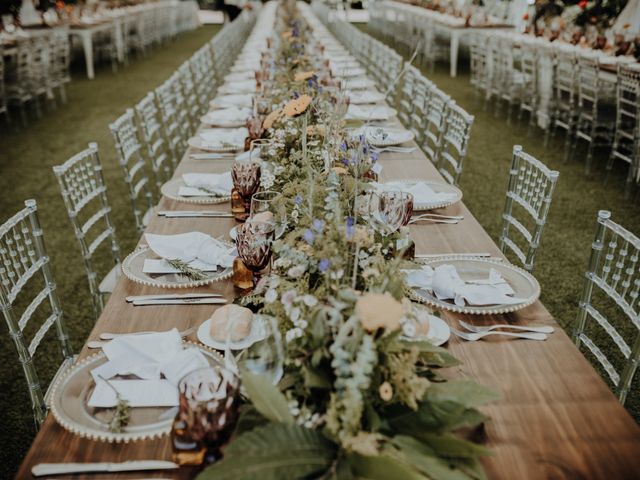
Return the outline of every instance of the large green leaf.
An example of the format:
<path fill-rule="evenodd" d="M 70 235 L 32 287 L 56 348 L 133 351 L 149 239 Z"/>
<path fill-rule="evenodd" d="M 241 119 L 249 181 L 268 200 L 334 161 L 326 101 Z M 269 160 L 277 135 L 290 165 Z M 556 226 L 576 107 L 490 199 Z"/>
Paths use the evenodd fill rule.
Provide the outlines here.
<path fill-rule="evenodd" d="M 500 395 L 495 391 L 469 380 L 452 380 L 447 382 L 432 385 L 427 391 L 424 400 L 432 402 L 437 401 L 451 401 L 459 403 L 468 408 L 477 407 L 494 401 L 499 399 Z"/>
<path fill-rule="evenodd" d="M 281 422 L 292 423 L 294 419 L 288 407 L 286 399 L 277 387 L 272 384 L 268 377 L 253 374 L 245 370 L 241 375 L 242 383 L 246 391 L 249 398 L 257 410 L 266 418 L 274 422 Z"/>
<path fill-rule="evenodd" d="M 427 478 L 409 465 L 390 455 L 383 453 L 377 456 L 365 456 L 357 454 L 353 454 L 348 457 L 349 464 L 354 475 L 359 479 L 376 480 L 427 480 Z"/>
<path fill-rule="evenodd" d="M 434 450 L 437 456 L 459 458 L 475 458 L 481 456 L 491 455 L 491 450 L 479 445 L 463 439 L 451 434 L 441 434 L 435 433 L 423 432 L 417 436 L 421 440 Z"/>
<path fill-rule="evenodd" d="M 398 448 L 400 454 L 411 464 L 418 470 L 434 480 L 467 480 L 476 479 L 476 476 L 467 474 L 466 470 L 459 469 L 455 464 L 442 458 L 435 456 L 433 449 L 413 437 L 403 436 L 395 436 L 392 443 Z"/>
<path fill-rule="evenodd" d="M 337 452 L 337 446 L 325 438 L 320 432 L 302 427 L 296 424 L 274 423 L 256 428 L 240 436 L 231 443 L 224 453 L 224 458 L 207 468 L 198 476 L 198 480 L 268 480 L 297 479 L 321 474 L 329 468 L 334 460 Z"/>

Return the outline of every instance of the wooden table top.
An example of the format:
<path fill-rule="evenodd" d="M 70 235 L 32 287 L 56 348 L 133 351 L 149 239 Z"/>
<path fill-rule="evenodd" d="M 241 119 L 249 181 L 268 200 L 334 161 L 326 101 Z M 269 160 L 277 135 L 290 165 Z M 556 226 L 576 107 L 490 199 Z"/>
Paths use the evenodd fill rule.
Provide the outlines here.
<path fill-rule="evenodd" d="M 487 316 L 446 314 L 449 324 L 458 317 L 475 324 L 501 323 L 551 325 L 557 329 L 546 342 L 495 338 L 467 343 L 453 336 L 448 344 L 449 350 L 462 362 L 461 366 L 447 370 L 449 375 L 469 378 L 500 392 L 502 399 L 482 409 L 490 418 L 485 424 L 486 444 L 496 455 L 482 460 L 489 478 L 515 480 L 608 478 L 618 480 L 636 478 L 640 469 L 640 428 L 541 303 L 537 303 L 514 314 Z M 89 462 L 146 459 L 168 460 L 172 457 L 169 437 L 126 444 L 112 444 L 79 438 L 60 427 L 50 414 L 37 435 L 19 470 L 17 478 L 32 478 L 30 470 L 33 465 L 43 462 Z M 200 324 L 208 319 L 217 306 L 207 305 L 134 307 L 123 299 L 128 295 L 162 293 L 159 289 L 143 286 L 121 278 L 87 341 L 97 340 L 101 332 L 130 332 L 176 328 L 183 330 Z M 500 257 L 500 250 L 462 202 L 439 211 L 444 214 L 464 215 L 464 220 L 455 225 L 411 225 L 411 235 L 416 244 L 416 253 L 466 253 L 487 252 Z M 445 181 L 418 148 L 411 154 L 382 153 L 379 158 L 383 168 L 381 179 L 420 179 Z M 227 235 L 236 222 L 231 218 L 167 218 L 155 216 L 146 231 L 151 233 L 174 234 L 197 230 L 216 236 Z M 190 172 L 222 172 L 230 169 L 232 160 L 192 160 L 189 148 L 178 167 L 175 176 Z M 173 471 L 76 476 L 66 478 L 191 478 L 193 469 Z M 238 295 L 230 281 L 223 281 L 196 290 L 221 293 L 230 300 Z M 159 210 L 206 209 L 211 207 L 184 203 L 162 198 L 158 206 Z M 84 347 L 80 356 L 84 357 L 93 352 Z M 215 208 L 229 208 L 228 203 Z"/>

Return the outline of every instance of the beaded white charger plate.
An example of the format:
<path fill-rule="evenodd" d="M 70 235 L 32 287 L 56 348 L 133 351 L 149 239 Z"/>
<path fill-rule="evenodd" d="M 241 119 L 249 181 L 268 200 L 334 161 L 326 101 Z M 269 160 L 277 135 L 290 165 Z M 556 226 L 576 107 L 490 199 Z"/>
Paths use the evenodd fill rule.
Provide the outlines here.
<path fill-rule="evenodd" d="M 357 129 L 354 133 L 359 134 L 364 133 L 367 141 L 371 145 L 375 147 L 382 147 L 399 145 L 408 142 L 412 141 L 415 137 L 414 133 L 408 130 L 402 128 L 386 127 L 366 126 L 361 129 Z"/>
<path fill-rule="evenodd" d="M 204 143 L 202 139 L 198 136 L 188 138 L 188 145 L 191 147 L 206 151 L 213 152 L 235 152 L 244 149 L 244 144 L 238 144 L 228 143 L 216 145 L 211 145 Z"/>
<path fill-rule="evenodd" d="M 241 350 L 249 347 L 258 341 L 264 339 L 266 335 L 265 322 L 264 317 L 258 314 L 253 316 L 250 333 L 244 338 L 234 342 L 229 342 L 229 348 L 232 350 Z M 197 331 L 197 337 L 200 342 L 209 347 L 219 350 L 224 351 L 227 346 L 225 341 L 220 341 L 212 337 L 210 331 L 211 323 L 211 319 L 208 319 L 200 325 Z"/>
<path fill-rule="evenodd" d="M 161 193 L 168 198 L 181 202 L 195 204 L 218 204 L 226 202 L 230 200 L 231 196 L 218 196 L 211 194 L 204 193 L 200 196 L 183 196 L 179 195 L 180 188 L 186 186 L 182 177 L 174 178 L 161 186 Z"/>
<path fill-rule="evenodd" d="M 414 300 L 428 305 L 435 308 L 459 313 L 485 315 L 511 313 L 527 307 L 536 301 L 540 294 L 540 287 L 538 282 L 531 274 L 520 268 L 508 263 L 489 259 L 475 258 L 439 257 L 421 262 L 421 266 L 430 266 L 434 268 L 446 264 L 454 266 L 463 281 L 488 278 L 492 269 L 498 271 L 505 281 L 510 285 L 514 292 L 513 296 L 522 299 L 522 303 L 512 304 L 478 305 L 467 305 L 461 306 L 457 305 L 451 300 L 438 299 L 432 292 L 426 289 L 412 287 L 408 288 L 408 294 Z"/>
<path fill-rule="evenodd" d="M 88 406 L 88 401 L 96 385 L 90 371 L 108 361 L 105 353 L 101 352 L 81 360 L 72 367 L 53 385 L 51 405 L 51 410 L 57 422 L 65 429 L 81 437 L 113 443 L 126 443 L 139 440 L 155 438 L 168 434 L 171 430 L 173 420 L 177 411 L 177 407 L 131 407 L 129 423 L 121 433 L 110 432 L 108 427 L 115 410 L 114 408 L 95 408 Z M 202 352 L 213 367 L 224 367 L 224 361 L 220 354 L 206 347 L 190 342 L 185 342 L 185 348 L 197 348 Z"/>
<path fill-rule="evenodd" d="M 125 276 L 130 280 L 134 282 L 149 286 L 161 288 L 194 288 L 230 278 L 234 270 L 230 267 L 220 267 L 215 271 L 211 271 L 203 272 L 207 275 L 207 279 L 197 280 L 191 280 L 184 276 L 177 273 L 159 274 L 149 274 L 143 272 L 143 268 L 145 259 L 160 259 L 148 246 L 144 245 L 135 250 L 126 257 L 122 264 L 122 269 Z M 228 242 L 221 240 L 227 247 L 231 248 L 234 246 Z"/>
<path fill-rule="evenodd" d="M 413 208 L 414 212 L 425 211 L 448 207 L 462 201 L 463 194 L 461 190 L 451 184 L 425 180 L 409 180 L 403 179 L 399 180 L 395 179 L 391 179 L 384 182 L 385 185 L 391 183 L 398 186 L 399 189 L 404 191 L 410 188 L 417 183 L 426 183 L 433 191 L 438 193 L 443 192 L 455 194 L 455 197 L 451 197 L 447 200 L 436 202 L 414 202 Z"/>

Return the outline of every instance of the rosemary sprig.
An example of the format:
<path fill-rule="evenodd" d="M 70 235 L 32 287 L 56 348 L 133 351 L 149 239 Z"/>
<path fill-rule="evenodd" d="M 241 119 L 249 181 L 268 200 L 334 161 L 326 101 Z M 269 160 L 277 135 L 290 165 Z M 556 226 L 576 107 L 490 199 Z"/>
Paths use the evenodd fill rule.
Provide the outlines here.
<path fill-rule="evenodd" d="M 203 271 L 199 269 L 190 266 L 185 262 L 178 259 L 166 259 L 167 263 L 172 267 L 179 270 L 179 274 L 191 280 L 204 280 L 208 278 L 207 274 Z"/>
<path fill-rule="evenodd" d="M 99 377 L 115 392 L 117 401 L 113 417 L 111 419 L 108 426 L 108 430 L 113 433 L 122 433 L 127 425 L 129 425 L 131 409 L 129 402 L 123 399 L 115 387 L 106 379 L 101 376 Z"/>
<path fill-rule="evenodd" d="M 204 186 L 198 186 L 197 189 L 203 191 L 207 193 L 211 196 L 216 197 L 224 197 L 229 195 L 221 194 L 214 190 L 208 188 Z"/>
<path fill-rule="evenodd" d="M 122 433 L 127 425 L 129 424 L 130 418 L 130 412 L 131 408 L 129 402 L 121 398 L 121 396 L 117 393 L 117 402 L 114 414 L 109 424 L 109 431 L 113 433 Z"/>

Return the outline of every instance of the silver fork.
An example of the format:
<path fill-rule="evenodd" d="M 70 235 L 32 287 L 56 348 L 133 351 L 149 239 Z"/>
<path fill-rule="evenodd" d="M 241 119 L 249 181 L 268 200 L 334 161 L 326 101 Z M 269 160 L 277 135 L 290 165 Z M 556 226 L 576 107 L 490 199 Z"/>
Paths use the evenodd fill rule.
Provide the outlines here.
<path fill-rule="evenodd" d="M 491 331 L 480 333 L 464 332 L 456 330 L 451 327 L 451 331 L 457 336 L 465 340 L 470 341 L 477 341 L 487 336 L 494 335 L 498 335 L 531 340 L 543 341 L 547 339 L 547 335 L 540 333 L 516 333 L 500 331 Z"/>
<path fill-rule="evenodd" d="M 498 329 L 509 329 L 528 332 L 534 332 L 546 334 L 550 334 L 554 332 L 554 328 L 550 326 L 524 326 L 504 324 L 500 325 L 480 326 L 476 326 L 460 320 L 459 322 L 462 327 L 468 330 L 473 333 L 480 333 L 489 332 Z"/>
<path fill-rule="evenodd" d="M 390 147 L 373 148 L 372 150 L 377 153 L 389 152 L 392 153 L 411 153 L 415 151 L 417 147 L 398 147 L 388 146 Z"/>
<path fill-rule="evenodd" d="M 138 332 L 118 334 L 116 333 L 108 333 L 106 332 L 101 334 L 100 337 L 103 341 L 89 341 L 86 346 L 90 349 L 94 349 L 101 348 L 111 340 L 120 336 L 127 335 L 138 335 L 142 334 L 157 333 L 150 331 L 143 332 Z M 192 333 L 197 330 L 198 327 L 193 327 L 191 328 L 180 332 L 180 336 L 184 338 Z"/>

